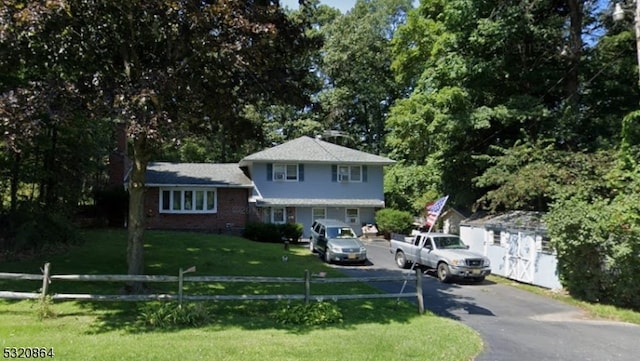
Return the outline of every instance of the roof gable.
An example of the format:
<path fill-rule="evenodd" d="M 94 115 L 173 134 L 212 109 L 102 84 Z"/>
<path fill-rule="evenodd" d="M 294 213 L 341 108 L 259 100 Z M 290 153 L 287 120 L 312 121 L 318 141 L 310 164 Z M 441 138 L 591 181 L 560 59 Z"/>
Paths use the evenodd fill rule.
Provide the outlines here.
<path fill-rule="evenodd" d="M 389 165 L 396 162 L 388 158 L 375 155 L 306 136 L 303 136 L 284 143 L 247 156 L 240 161 L 240 166 L 244 166 L 256 162 L 293 162 L 316 163 L 351 163 L 364 164 Z"/>
<path fill-rule="evenodd" d="M 252 187 L 252 182 L 243 172 L 236 163 L 226 163 L 222 164 L 210 163 L 180 163 L 154 162 L 148 164 L 146 174 L 146 186 L 201 186 L 224 187 Z"/>

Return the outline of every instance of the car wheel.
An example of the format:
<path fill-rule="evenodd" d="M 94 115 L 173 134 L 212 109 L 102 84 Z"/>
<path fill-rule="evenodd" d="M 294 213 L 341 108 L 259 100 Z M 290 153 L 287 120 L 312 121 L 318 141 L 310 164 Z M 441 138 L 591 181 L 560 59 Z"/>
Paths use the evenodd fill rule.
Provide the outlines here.
<path fill-rule="evenodd" d="M 444 283 L 450 282 L 451 278 L 449 267 L 446 263 L 443 262 L 438 265 L 437 270 L 437 276 L 440 281 Z"/>
<path fill-rule="evenodd" d="M 310 238 L 309 241 L 309 251 L 312 253 L 316 253 L 316 251 L 314 247 L 312 238 Z"/>
<path fill-rule="evenodd" d="M 328 248 L 325 248 L 324 257 L 325 262 L 327 263 L 331 263 L 331 260 Z"/>
<path fill-rule="evenodd" d="M 395 260 L 398 267 L 404 269 L 405 269 L 409 268 L 409 264 L 403 251 L 397 251 L 395 256 Z"/>

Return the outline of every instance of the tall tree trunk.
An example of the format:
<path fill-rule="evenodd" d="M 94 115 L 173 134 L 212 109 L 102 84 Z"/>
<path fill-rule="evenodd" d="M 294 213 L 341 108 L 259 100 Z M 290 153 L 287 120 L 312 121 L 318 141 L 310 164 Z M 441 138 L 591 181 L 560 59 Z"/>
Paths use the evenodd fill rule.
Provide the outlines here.
<path fill-rule="evenodd" d="M 138 135 L 134 140 L 133 145 L 133 161 L 132 168 L 129 179 L 129 201 L 128 234 L 127 261 L 129 275 L 139 275 L 143 274 L 144 268 L 144 247 L 145 216 L 144 209 L 145 183 L 145 174 L 148 162 L 146 138 L 142 135 Z M 142 290 L 144 284 L 136 282 L 129 285 L 131 292 L 136 293 Z"/>
<path fill-rule="evenodd" d="M 21 153 L 17 152 L 13 152 L 14 157 L 11 171 L 10 190 L 10 211 L 12 214 L 16 212 L 17 206 L 17 196 L 20 178 L 21 162 Z"/>
<path fill-rule="evenodd" d="M 578 113 L 579 91 L 579 69 L 581 60 L 583 43 L 582 36 L 584 0 L 567 0 L 569 11 L 570 20 L 569 29 L 569 45 L 570 49 L 569 60 L 569 68 L 567 76 L 566 88 L 568 103 L 574 113 Z"/>
<path fill-rule="evenodd" d="M 55 122 L 51 125 L 49 134 L 50 136 L 50 150 L 45 151 L 45 155 L 43 158 L 43 169 L 46 169 L 44 183 L 44 204 L 46 209 L 56 209 L 57 203 L 57 189 L 56 185 L 57 171 L 57 166 L 56 161 L 58 149 L 58 128 Z"/>

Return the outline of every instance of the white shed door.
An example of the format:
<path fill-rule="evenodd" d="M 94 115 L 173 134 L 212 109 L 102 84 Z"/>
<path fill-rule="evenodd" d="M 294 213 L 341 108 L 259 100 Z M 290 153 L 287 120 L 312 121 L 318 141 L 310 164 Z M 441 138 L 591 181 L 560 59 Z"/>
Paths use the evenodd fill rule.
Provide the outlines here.
<path fill-rule="evenodd" d="M 536 248 L 534 236 L 528 234 L 524 234 L 519 232 L 519 233 L 509 234 L 508 239 L 507 252 L 507 261 L 505 267 L 506 277 L 522 282 L 529 283 L 533 283 L 535 270 L 535 266 Z"/>

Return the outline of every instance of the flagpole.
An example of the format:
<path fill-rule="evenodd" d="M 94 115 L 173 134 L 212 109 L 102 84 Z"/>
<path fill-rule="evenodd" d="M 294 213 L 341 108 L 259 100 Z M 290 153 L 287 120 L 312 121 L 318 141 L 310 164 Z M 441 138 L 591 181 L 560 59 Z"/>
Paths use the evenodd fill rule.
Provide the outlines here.
<path fill-rule="evenodd" d="M 438 208 L 435 217 L 431 223 L 429 229 L 426 233 L 426 236 L 422 237 L 421 241 L 417 250 L 416 258 L 420 259 L 419 258 L 420 253 L 422 250 L 426 241 L 442 211 L 447 201 L 449 196 L 448 195 L 433 203 L 435 207 L 438 204 Z M 407 283 L 407 280 L 405 280 L 399 294 L 403 293 Z M 410 270 L 413 271 L 417 262 L 412 262 Z M 429 210 L 427 207 L 427 218 L 426 222 L 428 222 L 429 216 Z M 399 303 L 400 298 L 399 296 L 396 303 Z"/>

